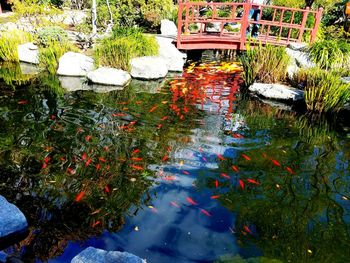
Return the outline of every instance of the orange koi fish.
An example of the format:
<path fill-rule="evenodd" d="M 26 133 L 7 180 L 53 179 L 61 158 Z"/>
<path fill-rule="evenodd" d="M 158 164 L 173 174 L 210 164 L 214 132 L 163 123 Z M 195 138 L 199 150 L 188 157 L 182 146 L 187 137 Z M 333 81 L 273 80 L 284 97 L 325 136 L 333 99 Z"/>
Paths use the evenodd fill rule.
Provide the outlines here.
<path fill-rule="evenodd" d="M 91 141 L 92 136 L 91 135 L 87 135 L 85 138 L 85 139 L 87 142 Z"/>
<path fill-rule="evenodd" d="M 226 173 L 221 173 L 221 176 L 226 179 L 230 179 L 230 175 L 229 177 Z"/>
<path fill-rule="evenodd" d="M 96 164 L 95 167 L 96 171 L 98 171 L 101 167 L 101 165 L 100 164 Z"/>
<path fill-rule="evenodd" d="M 149 111 L 151 113 L 155 111 L 158 107 L 158 105 L 156 105 L 152 107 Z"/>
<path fill-rule="evenodd" d="M 295 174 L 295 172 L 291 169 L 293 168 L 288 167 L 284 168 L 291 174 Z"/>
<path fill-rule="evenodd" d="M 81 158 L 83 159 L 81 160 L 85 160 L 87 158 L 87 154 L 85 152 L 83 153 Z"/>
<path fill-rule="evenodd" d="M 112 116 L 115 117 L 123 117 L 127 115 L 124 113 L 113 113 Z"/>
<path fill-rule="evenodd" d="M 96 221 L 96 222 L 92 224 L 92 226 L 93 228 L 101 224 L 101 222 L 100 221 Z"/>
<path fill-rule="evenodd" d="M 85 163 L 85 167 L 88 167 L 90 164 L 92 160 L 89 158 L 88 159 Z"/>
<path fill-rule="evenodd" d="M 140 150 L 138 149 L 136 149 L 132 151 L 132 154 L 136 154 L 140 152 Z"/>
<path fill-rule="evenodd" d="M 170 204 L 175 207 L 180 208 L 180 207 L 175 201 L 171 201 Z"/>
<path fill-rule="evenodd" d="M 81 201 L 85 194 L 85 191 L 82 191 L 76 196 L 75 201 L 77 202 Z"/>
<path fill-rule="evenodd" d="M 207 162 L 207 160 L 203 155 L 202 160 L 205 162 Z"/>
<path fill-rule="evenodd" d="M 217 154 L 218 159 L 222 161 L 226 160 L 225 159 L 221 154 Z"/>
<path fill-rule="evenodd" d="M 163 179 L 167 181 L 175 181 L 177 178 L 174 176 L 164 176 Z"/>
<path fill-rule="evenodd" d="M 110 193 L 110 189 L 108 185 L 107 184 L 104 188 L 105 193 L 109 193 L 108 194 Z"/>
<path fill-rule="evenodd" d="M 186 175 L 189 175 L 190 173 L 188 171 L 182 170 L 182 173 Z"/>
<path fill-rule="evenodd" d="M 248 156 L 244 154 L 242 154 L 242 157 L 248 161 L 251 161 L 251 158 Z"/>
<path fill-rule="evenodd" d="M 136 101 L 136 102 L 134 103 L 138 105 L 142 103 L 142 101 Z"/>
<path fill-rule="evenodd" d="M 67 171 L 69 174 L 74 174 L 75 173 L 73 169 L 69 167 L 68 166 Z"/>
<path fill-rule="evenodd" d="M 219 195 L 213 195 L 212 194 L 211 199 L 217 199 L 221 196 Z"/>
<path fill-rule="evenodd" d="M 28 104 L 28 101 L 26 100 L 20 100 L 19 102 L 18 100 L 18 105 L 24 105 Z"/>
<path fill-rule="evenodd" d="M 48 162 L 52 159 L 50 158 L 52 157 L 48 156 L 46 158 L 45 156 L 44 162 L 46 163 L 50 163 Z"/>
<path fill-rule="evenodd" d="M 102 149 L 106 152 L 110 151 L 109 150 L 109 147 L 107 146 L 106 146 Z"/>
<path fill-rule="evenodd" d="M 45 161 L 42 165 L 41 169 L 45 169 L 47 167 L 47 163 Z"/>
<path fill-rule="evenodd" d="M 237 166 L 233 165 L 231 167 L 233 171 L 238 172 L 239 172 L 239 170 Z"/>
<path fill-rule="evenodd" d="M 210 217 L 212 216 L 211 213 L 210 214 L 207 210 L 203 209 L 200 209 L 201 213 L 202 213 L 207 216 Z"/>
<path fill-rule="evenodd" d="M 144 170 L 144 168 L 140 166 L 135 165 L 131 165 L 129 166 L 136 170 Z"/>
<path fill-rule="evenodd" d="M 102 158 L 104 157 L 100 157 L 98 158 L 100 162 L 106 163 L 106 159 Z"/>
<path fill-rule="evenodd" d="M 250 184 L 260 185 L 260 183 L 253 179 L 247 179 L 247 182 L 252 183 Z"/>
<path fill-rule="evenodd" d="M 173 149 L 171 148 L 173 147 L 169 146 L 168 145 L 167 152 L 169 152 Z"/>
<path fill-rule="evenodd" d="M 165 155 L 162 159 L 163 163 L 164 162 L 168 160 L 169 160 L 169 156 L 167 155 Z"/>
<path fill-rule="evenodd" d="M 281 165 L 277 160 L 271 159 L 271 162 L 276 166 L 281 167 Z"/>
<path fill-rule="evenodd" d="M 267 158 L 267 154 L 266 153 L 262 153 L 262 157 L 265 158 Z"/>
<path fill-rule="evenodd" d="M 217 180 L 215 180 L 215 187 L 218 188 L 219 186 L 219 181 Z"/>
<path fill-rule="evenodd" d="M 243 181 L 244 180 L 239 179 L 239 183 L 242 190 L 244 190 L 245 185 Z"/>
<path fill-rule="evenodd" d="M 132 157 L 131 160 L 134 161 L 142 161 L 143 159 L 144 158 L 136 157 Z"/>
<path fill-rule="evenodd" d="M 252 235 L 253 235 L 253 233 L 249 228 L 249 227 L 244 225 L 244 227 L 243 227 L 245 231 Z"/>
<path fill-rule="evenodd" d="M 165 116 L 161 118 L 161 121 L 164 121 L 168 119 L 170 117 L 167 116 Z"/>
<path fill-rule="evenodd" d="M 157 127 L 157 129 L 161 129 L 163 125 L 164 124 L 158 124 Z"/>
<path fill-rule="evenodd" d="M 193 205 L 197 205 L 199 204 L 192 199 L 193 198 L 187 197 L 186 196 L 186 200 L 191 204 Z"/>

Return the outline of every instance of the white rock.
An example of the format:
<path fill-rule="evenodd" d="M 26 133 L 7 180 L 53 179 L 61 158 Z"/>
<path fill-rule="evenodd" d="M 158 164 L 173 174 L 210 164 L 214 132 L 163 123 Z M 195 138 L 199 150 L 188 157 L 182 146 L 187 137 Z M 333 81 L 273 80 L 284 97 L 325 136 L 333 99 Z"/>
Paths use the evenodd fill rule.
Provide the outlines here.
<path fill-rule="evenodd" d="M 161 35 L 167 36 L 171 36 L 176 37 L 177 35 L 177 27 L 174 22 L 167 19 L 163 19 L 165 20 L 161 20 L 161 27 L 160 32 L 161 30 Z"/>
<path fill-rule="evenodd" d="M 131 60 L 131 75 L 133 78 L 142 79 L 156 79 L 163 78 L 167 75 L 168 71 L 166 62 L 163 58 L 159 57 L 146 56 L 148 57 L 143 57 L 135 58 Z"/>
<path fill-rule="evenodd" d="M 82 54 L 73 52 L 66 52 L 59 60 L 59 66 L 57 72 L 58 75 L 67 76 L 86 76 L 88 72 L 92 71 L 94 68 L 94 60 L 91 58 Z"/>
<path fill-rule="evenodd" d="M 26 230 L 28 226 L 27 221 L 25 217 L 21 211 L 14 205 L 8 202 L 4 197 L 0 196 L 0 212 L 1 210 L 0 217 L 0 240 L 10 235 L 16 234 L 22 232 Z"/>
<path fill-rule="evenodd" d="M 165 60 L 167 65 L 168 71 L 178 72 L 182 72 L 183 70 L 184 65 L 185 61 L 183 60 L 184 54 L 177 49 L 173 43 L 172 39 L 165 38 L 161 37 L 156 37 L 157 42 L 159 46 L 159 56 Z"/>
<path fill-rule="evenodd" d="M 87 74 L 87 78 L 92 82 L 98 84 L 106 85 L 123 86 L 127 85 L 130 81 L 131 77 L 129 73 L 119 69 L 103 67 L 101 67 L 93 71 L 91 71 Z"/>
<path fill-rule="evenodd" d="M 304 98 L 304 92 L 301 90 L 296 89 L 285 85 L 279 84 L 269 84 L 259 83 L 255 83 L 249 87 L 250 91 L 255 93 L 266 98 L 280 100 L 290 100 L 294 101 L 303 100 Z"/>
<path fill-rule="evenodd" d="M 342 77 L 341 80 L 345 83 L 350 83 L 350 77 Z"/>
<path fill-rule="evenodd" d="M 74 25 L 82 24 L 88 17 L 88 16 L 84 11 L 78 10 L 65 10 L 63 14 L 63 24 L 71 26 L 76 26 Z"/>
<path fill-rule="evenodd" d="M 293 43 L 288 44 L 288 48 L 289 48 L 296 51 L 301 51 L 306 49 L 308 45 L 305 43 L 295 43 L 291 42 Z"/>
<path fill-rule="evenodd" d="M 32 64 L 26 63 L 20 63 L 21 74 L 22 73 L 24 75 L 36 75 L 40 73 L 40 71 L 39 67 L 36 66 Z"/>
<path fill-rule="evenodd" d="M 85 79 L 84 78 L 67 76 L 59 76 L 59 80 L 62 88 L 66 89 L 68 92 L 72 92 L 80 90 L 90 90 L 93 88 L 88 85 L 87 84 Z"/>
<path fill-rule="evenodd" d="M 292 61 L 294 64 L 293 59 L 299 67 L 309 69 L 307 68 L 312 68 L 316 66 L 310 59 L 307 53 L 305 52 L 293 50 L 289 48 L 285 48 L 287 53 L 290 57 Z"/>
<path fill-rule="evenodd" d="M 18 46 L 17 51 L 18 49 L 18 55 L 19 61 L 34 64 L 39 64 L 39 52 L 38 47 L 31 42 L 30 42 Z"/>

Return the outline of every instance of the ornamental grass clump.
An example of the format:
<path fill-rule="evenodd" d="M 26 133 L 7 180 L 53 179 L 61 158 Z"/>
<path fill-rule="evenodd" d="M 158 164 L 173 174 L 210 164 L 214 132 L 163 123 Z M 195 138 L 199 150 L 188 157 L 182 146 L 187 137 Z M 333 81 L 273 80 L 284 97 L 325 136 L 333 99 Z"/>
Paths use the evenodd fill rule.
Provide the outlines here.
<path fill-rule="evenodd" d="M 19 62 L 17 46 L 24 43 L 29 42 L 33 39 L 32 38 L 30 34 L 26 32 L 18 30 L 14 30 L 10 31 L 0 32 L 0 61 Z"/>
<path fill-rule="evenodd" d="M 305 94 L 304 94 L 307 107 L 308 110 L 314 112 L 336 112 L 340 110 L 346 103 L 350 98 L 350 84 L 347 84 L 341 81 L 339 75 L 319 69 L 315 68 L 314 69 L 304 70 L 300 70 L 294 77 L 294 82 L 300 83 L 304 88 Z"/>
<path fill-rule="evenodd" d="M 242 65 L 243 69 L 242 76 L 246 87 L 248 87 L 256 81 L 264 83 L 273 83 L 284 82 L 287 77 L 287 68 L 289 64 L 289 57 L 283 47 L 275 47 L 268 45 L 264 47 L 260 45 L 253 48 L 249 48 L 239 59 Z"/>
<path fill-rule="evenodd" d="M 144 35 L 140 29 L 134 28 L 115 28 L 111 37 L 102 39 L 96 47 L 94 51 L 95 62 L 100 66 L 106 66 L 111 67 L 118 68 L 129 71 L 130 69 L 130 61 L 132 58 L 144 56 L 153 56 L 158 54 L 159 47 L 154 37 L 150 36 Z"/>

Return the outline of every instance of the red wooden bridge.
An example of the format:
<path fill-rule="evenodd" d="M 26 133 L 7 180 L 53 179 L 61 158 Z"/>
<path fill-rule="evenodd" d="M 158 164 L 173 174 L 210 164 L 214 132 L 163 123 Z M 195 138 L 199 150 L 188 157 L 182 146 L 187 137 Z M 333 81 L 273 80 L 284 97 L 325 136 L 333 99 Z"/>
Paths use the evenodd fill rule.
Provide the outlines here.
<path fill-rule="evenodd" d="M 269 44 L 281 46 L 286 46 L 291 43 L 312 42 L 316 39 L 318 28 L 321 20 L 323 9 L 319 8 L 316 12 L 308 7 L 305 9 L 300 9 L 269 5 L 260 5 L 252 4 L 250 0 L 230 2 L 192 2 L 185 0 L 179 0 L 178 25 L 177 48 L 185 50 L 218 49 L 232 49 L 245 50 L 248 44 Z M 260 17 L 260 21 L 249 20 L 249 13 L 253 6 L 259 6 Z M 254 39 L 246 35 L 246 31 L 249 26 L 253 28 L 254 24 L 259 26 L 258 36 Z"/>

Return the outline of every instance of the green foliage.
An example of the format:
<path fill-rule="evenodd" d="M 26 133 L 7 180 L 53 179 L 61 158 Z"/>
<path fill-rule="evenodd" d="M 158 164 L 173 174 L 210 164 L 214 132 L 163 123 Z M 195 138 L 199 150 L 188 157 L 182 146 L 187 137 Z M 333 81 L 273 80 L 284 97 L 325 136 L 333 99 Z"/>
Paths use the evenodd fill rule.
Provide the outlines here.
<path fill-rule="evenodd" d="M 34 75 L 27 74 L 23 74 L 19 63 L 18 63 L 5 62 L 5 63 L 0 65 L 0 79 L 2 79 L 5 83 L 7 85 L 13 89 L 17 88 L 16 87 L 29 84 L 35 77 Z"/>
<path fill-rule="evenodd" d="M 113 31 L 112 37 L 103 39 L 100 42 L 97 46 L 94 53 L 96 63 L 99 65 L 108 66 L 119 68 L 126 70 L 130 70 L 130 66 L 129 63 L 131 59 L 136 57 L 156 55 L 158 54 L 158 45 L 154 37 L 150 36 L 144 35 L 140 29 L 134 28 L 123 28 L 116 27 Z"/>
<path fill-rule="evenodd" d="M 334 74 L 326 71 L 315 68 L 315 69 L 304 70 L 300 70 L 294 77 L 294 81 L 300 83 L 304 87 L 305 93 L 305 100 L 307 105 L 307 109 L 314 112 L 336 112 L 340 110 L 350 98 L 350 84 L 346 84 L 341 81 L 339 75 Z"/>
<path fill-rule="evenodd" d="M 18 61 L 18 55 L 17 46 L 24 43 L 29 42 L 33 39 L 32 38 L 30 34 L 26 32 L 17 30 L 12 30 L 14 31 L 10 31 L 2 32 L 0 34 L 0 60 L 5 61 L 19 62 Z"/>
<path fill-rule="evenodd" d="M 20 16 L 25 17 L 34 17 L 38 15 L 50 16 L 59 14 L 61 11 L 49 3 L 46 3 L 42 1 L 38 0 L 13 0 L 13 6 L 12 8 L 15 13 Z"/>
<path fill-rule="evenodd" d="M 289 62 L 289 57 L 286 52 L 284 48 L 280 47 L 275 47 L 268 45 L 264 47 L 260 45 L 253 48 L 249 48 L 239 59 L 243 67 L 243 71 L 242 76 L 246 86 L 250 86 L 254 81 L 257 81 L 265 83 L 271 83 L 282 82 L 286 79 L 287 73 L 287 69 Z"/>
<path fill-rule="evenodd" d="M 37 41 L 38 45 L 45 46 L 49 46 L 52 41 L 63 42 L 67 42 L 68 40 L 68 36 L 66 32 L 60 27 L 56 26 L 52 26 L 50 27 L 46 27 L 42 28 L 37 31 Z"/>
<path fill-rule="evenodd" d="M 333 69 L 349 66 L 350 60 L 349 62 L 350 50 L 350 44 L 343 41 L 329 40 L 323 40 L 325 41 L 320 41 L 313 44 L 311 46 L 309 49 L 310 55 L 313 61 L 318 64 L 320 68 L 328 70 Z"/>
<path fill-rule="evenodd" d="M 143 18 L 143 20 L 147 23 L 152 27 L 156 27 L 160 25 L 160 21 L 163 19 L 168 19 L 172 17 L 172 13 L 175 8 L 172 0 L 149 0 L 141 6 L 141 10 Z"/>

